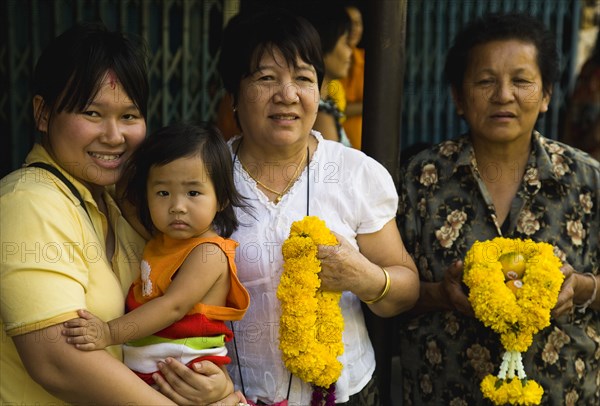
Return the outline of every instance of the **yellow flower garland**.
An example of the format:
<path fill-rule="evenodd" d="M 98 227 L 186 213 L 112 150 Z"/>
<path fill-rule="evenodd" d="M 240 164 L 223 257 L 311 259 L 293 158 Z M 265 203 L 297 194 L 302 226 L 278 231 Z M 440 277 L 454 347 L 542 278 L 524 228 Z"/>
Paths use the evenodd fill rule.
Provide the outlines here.
<path fill-rule="evenodd" d="M 533 340 L 533 335 L 550 324 L 550 311 L 555 305 L 564 277 L 560 269 L 562 265 L 559 259 L 554 255 L 552 245 L 545 243 L 536 243 L 531 240 L 510 239 L 498 237 L 490 241 L 476 242 L 466 255 L 464 269 L 464 281 L 469 289 L 469 300 L 477 317 L 486 326 L 498 333 L 505 352 L 498 376 L 487 375 L 481 383 L 482 393 L 497 405 L 507 404 L 534 405 L 540 404 L 544 389 L 536 382 L 527 379 L 522 363 L 521 352 L 527 351 Z M 515 256 L 520 255 L 524 264 L 524 272 L 522 278 L 507 271 L 501 262 L 504 255 Z M 512 278 L 518 278 L 520 288 L 515 288 L 513 292 L 505 279 L 507 274 Z"/>
<path fill-rule="evenodd" d="M 283 272 L 277 291 L 277 296 L 281 303 L 281 315 L 279 331 L 283 362 L 288 370 L 304 381 L 325 389 L 336 382 L 341 373 L 342 365 L 336 358 L 344 351 L 342 339 L 344 322 L 339 304 L 341 292 L 320 291 L 320 280 L 318 274 L 321 270 L 320 262 L 317 258 L 317 245 L 336 245 L 338 241 L 322 220 L 314 216 L 308 216 L 301 220 L 293 223 L 288 238 L 283 244 L 282 249 L 284 261 Z"/>

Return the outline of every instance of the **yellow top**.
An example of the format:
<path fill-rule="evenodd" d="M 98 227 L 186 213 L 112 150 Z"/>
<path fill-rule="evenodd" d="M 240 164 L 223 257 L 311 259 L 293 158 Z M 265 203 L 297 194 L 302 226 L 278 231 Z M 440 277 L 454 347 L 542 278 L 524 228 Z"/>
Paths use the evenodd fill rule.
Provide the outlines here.
<path fill-rule="evenodd" d="M 339 110 L 344 114 L 346 107 L 347 103 L 345 90 L 340 81 L 336 79 L 329 82 L 327 91 L 329 96 L 336 104 Z M 345 119 L 345 115 L 340 121 L 343 122 Z"/>
<path fill-rule="evenodd" d="M 112 228 L 117 235 L 115 252 L 111 262 L 105 257 L 105 241 L 108 230 L 106 217 L 100 212 L 88 189 L 61 169 L 64 175 L 73 183 L 84 199 L 90 218 L 64 183 L 44 169 L 34 168 L 22 168 L 8 175 L 0 181 L 0 239 L 2 243 L 2 255 L 0 273 L 0 303 L 2 344 L 0 348 L 0 403 L 29 404 L 64 404 L 45 391 L 28 376 L 10 337 L 42 329 L 78 317 L 76 311 L 85 308 L 104 320 L 111 320 L 122 315 L 124 311 L 124 297 L 130 285 L 139 273 L 139 260 L 145 242 L 123 218 L 119 209 L 107 190 L 104 195 Z M 58 167 L 42 146 L 36 144 L 26 159 L 26 163 L 43 162 Z M 106 350 L 116 358 L 122 358 L 121 347 L 111 347 Z"/>

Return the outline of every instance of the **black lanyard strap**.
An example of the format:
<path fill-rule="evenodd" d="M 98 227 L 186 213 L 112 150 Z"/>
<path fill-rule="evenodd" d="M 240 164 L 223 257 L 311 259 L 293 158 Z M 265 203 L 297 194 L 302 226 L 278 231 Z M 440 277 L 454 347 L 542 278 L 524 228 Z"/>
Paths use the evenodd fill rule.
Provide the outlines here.
<path fill-rule="evenodd" d="M 90 219 L 91 221 L 91 217 L 86 207 L 83 199 L 80 193 L 73 184 L 73 183 L 68 180 L 57 168 L 51 165 L 41 162 L 35 162 L 28 165 L 28 167 L 35 167 L 39 168 L 44 169 L 50 172 L 63 182 L 67 186 L 71 192 L 79 201 L 82 207 Z"/>

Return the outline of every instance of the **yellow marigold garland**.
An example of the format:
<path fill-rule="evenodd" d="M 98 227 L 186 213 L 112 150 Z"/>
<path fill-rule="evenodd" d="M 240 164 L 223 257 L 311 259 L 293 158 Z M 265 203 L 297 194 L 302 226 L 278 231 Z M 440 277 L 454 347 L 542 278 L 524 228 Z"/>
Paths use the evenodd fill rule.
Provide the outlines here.
<path fill-rule="evenodd" d="M 527 350 L 532 343 L 533 335 L 550 324 L 550 311 L 555 305 L 564 277 L 560 269 L 562 265 L 559 259 L 554 255 L 552 245 L 545 243 L 536 243 L 531 240 L 509 239 L 499 237 L 489 241 L 475 243 L 467 254 L 464 267 L 464 281 L 469 289 L 469 300 L 477 317 L 486 326 L 498 333 L 505 352 L 498 376 L 489 375 L 485 377 L 481 384 L 482 393 L 497 405 L 509 404 L 528 405 L 540 404 L 544 389 L 533 380 L 528 380 L 523 367 L 521 353 Z M 512 258 L 514 262 L 506 262 L 504 258 Z"/>
<path fill-rule="evenodd" d="M 336 382 L 341 373 L 342 365 L 336 358 L 343 353 L 342 335 L 344 323 L 339 304 L 341 292 L 320 291 L 320 280 L 318 274 L 321 270 L 321 265 L 316 255 L 318 245 L 335 245 L 339 242 L 326 226 L 324 221 L 314 216 L 309 216 L 292 224 L 289 237 L 283 244 L 282 249 L 284 262 L 282 275 L 277 291 L 277 296 L 281 303 L 281 315 L 279 331 L 280 337 L 280 347 L 284 364 L 289 371 L 307 383 L 326 389 Z"/>

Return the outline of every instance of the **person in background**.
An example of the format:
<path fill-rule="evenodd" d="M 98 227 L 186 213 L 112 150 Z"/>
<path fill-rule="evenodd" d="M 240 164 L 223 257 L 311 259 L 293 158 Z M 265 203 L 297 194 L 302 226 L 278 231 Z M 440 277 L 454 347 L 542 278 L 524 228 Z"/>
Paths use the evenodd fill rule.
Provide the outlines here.
<path fill-rule="evenodd" d="M 364 49 L 359 47 L 360 42 L 363 34 L 363 21 L 362 14 L 358 5 L 354 2 L 349 2 L 345 8 L 351 20 L 351 29 L 348 37 L 348 41 L 352 51 L 350 68 L 347 76 L 339 80 L 344 90 L 346 101 L 344 112 L 346 118 L 343 123 L 343 127 L 351 143 L 354 148 L 361 149 L 362 139 L 362 118 L 363 104 L 364 82 L 364 72 L 365 56 Z"/>
<path fill-rule="evenodd" d="M 416 305 L 402 320 L 398 329 L 404 405 L 445 404 L 485 404 L 479 385 L 485 375 L 497 373 L 503 350 L 497 334 L 477 320 L 462 285 L 463 259 L 473 243 L 498 237 L 526 239 L 552 244 L 563 265 L 564 280 L 549 326 L 535 335 L 533 343 L 523 357 L 526 375 L 544 387 L 543 405 L 600 404 L 600 312 L 600 301 L 598 297 L 600 246 L 600 164 L 581 151 L 543 136 L 534 129 L 538 116 L 548 110 L 554 82 L 559 78 L 558 55 L 554 38 L 540 21 L 526 14 L 511 13 L 488 15 L 474 20 L 458 34 L 446 57 L 445 74 L 450 84 L 456 109 L 468 126 L 468 133 L 429 148 L 413 157 L 402 174 L 398 222 L 403 240 L 418 266 L 421 284 L 420 295 Z"/>
<path fill-rule="evenodd" d="M 133 155 L 124 176 L 129 181 L 125 196 L 139 211 L 139 220 L 152 237 L 145 247 L 141 267 L 141 274 L 131 287 L 126 300 L 127 314 L 104 323 L 86 311 L 79 311 L 81 318 L 67 321 L 63 332 L 68 342 L 85 351 L 100 350 L 112 345 L 123 344 L 124 363 L 148 384 L 154 384 L 152 375 L 158 372 L 156 365 L 168 357 L 178 358 L 189 367 L 205 358 L 220 366 L 230 362 L 225 345 L 232 337 L 232 331 L 225 325 L 225 321 L 241 319 L 249 304 L 249 295 L 237 278 L 234 256 L 237 243 L 228 238 L 239 225 L 232 206 L 244 206 L 243 200 L 233 186 L 232 165 L 228 148 L 220 133 L 212 126 L 178 124 L 162 128 L 147 138 Z"/>
<path fill-rule="evenodd" d="M 239 278 L 250 293 L 251 303 L 243 320 L 235 323 L 235 338 L 229 370 L 238 388 L 255 404 L 269 404 L 288 401 L 290 405 L 309 405 L 313 388 L 286 370 L 279 347 L 280 305 L 276 295 L 283 264 L 281 245 L 289 235 L 291 223 L 307 216 L 318 216 L 334 232 L 339 242 L 337 247 L 320 246 L 317 254 L 322 266 L 319 276 L 324 290 L 343 292 L 340 303 L 344 320 L 344 353 L 338 358 L 344 366 L 335 386 L 336 402 L 348 405 L 367 406 L 379 404 L 376 380 L 374 352 L 365 325 L 360 300 L 368 303 L 371 310 L 379 316 L 390 317 L 410 308 L 416 300 L 419 289 L 415 266 L 404 248 L 395 221 L 398 198 L 392 178 L 384 167 L 360 151 L 326 139 L 318 132 L 312 130 L 317 115 L 324 70 L 322 52 L 318 32 L 302 17 L 278 9 L 234 16 L 225 29 L 218 67 L 225 87 L 230 94 L 242 133 L 229 141 L 234 165 L 234 181 L 239 192 L 248 198 L 254 217 L 236 209 L 241 226 L 231 237 L 240 243 L 236 257 Z"/>
<path fill-rule="evenodd" d="M 600 161 L 600 30 L 599 32 L 592 53 L 583 65 L 577 79 L 573 92 L 568 100 L 565 124 L 565 131 L 563 141 L 568 144 L 587 152 L 596 159 Z"/>
<path fill-rule="evenodd" d="M 340 142 L 347 146 L 352 146 L 342 125 L 344 118 L 344 110 L 346 106 L 346 98 L 343 87 L 339 80 L 347 76 L 350 65 L 351 50 L 348 39 L 351 27 L 350 19 L 344 8 L 336 2 L 322 3 L 308 11 L 300 12 L 315 28 L 320 36 L 324 65 L 324 78 L 320 90 L 319 111 L 313 128 L 322 134 L 324 138 Z"/>
<path fill-rule="evenodd" d="M 41 142 L 35 144 L 26 159 L 25 166 L 4 177 L 0 183 L 0 238 L 3 244 L 3 255 L 0 270 L 0 304 L 2 344 L 0 348 L 0 397 L 2 404 L 133 404 L 156 405 L 179 404 L 195 405 L 213 402 L 227 397 L 226 403 L 233 404 L 241 399 L 233 393 L 233 384 L 221 369 L 205 361 L 195 367 L 196 373 L 171 357 L 157 365 L 161 373 L 153 376 L 160 392 L 147 385 L 122 363 L 121 346 L 114 346 L 102 351 L 83 352 L 68 344 L 61 334 L 63 323 L 78 317 L 77 310 L 85 308 L 107 320 L 122 316 L 124 309 L 124 297 L 130 284 L 139 273 L 139 256 L 145 242 L 124 218 L 114 196 L 114 184 L 120 179 L 123 167 L 145 137 L 148 93 L 145 47 L 99 24 L 78 24 L 51 41 L 38 60 L 33 81 L 33 111 L 36 127 L 41 133 Z"/>

